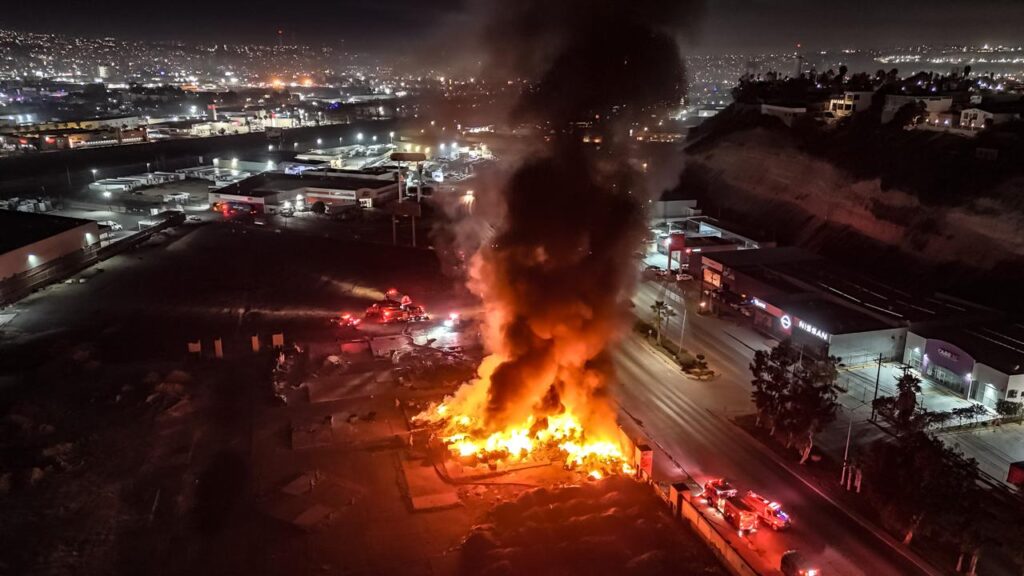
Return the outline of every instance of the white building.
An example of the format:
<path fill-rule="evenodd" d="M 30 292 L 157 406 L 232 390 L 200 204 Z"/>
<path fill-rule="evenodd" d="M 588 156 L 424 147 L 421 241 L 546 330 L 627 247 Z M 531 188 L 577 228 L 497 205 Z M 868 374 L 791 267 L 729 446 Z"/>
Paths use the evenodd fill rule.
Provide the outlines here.
<path fill-rule="evenodd" d="M 98 225 L 95 221 L 24 212 L 7 211 L 0 211 L 0 228 L 3 232 L 0 236 L 0 282 L 17 275 L 22 274 L 89 247 L 100 240 Z"/>
<path fill-rule="evenodd" d="M 917 327 L 908 332 L 904 354 L 904 362 L 930 380 L 989 408 L 995 408 L 998 401 L 1005 400 L 1020 402 L 1024 399 L 1024 327 L 1011 324 L 994 324 L 960 327 Z"/>
<path fill-rule="evenodd" d="M 807 114 L 807 108 L 803 107 L 761 104 L 761 114 L 776 117 L 782 120 L 784 124 L 791 127 L 796 119 Z"/>
<path fill-rule="evenodd" d="M 925 111 L 924 116 L 924 121 L 933 124 L 941 120 L 941 115 L 949 112 L 953 104 L 953 98 L 949 96 L 942 96 L 894 95 L 890 94 L 886 97 L 881 120 L 883 124 L 892 121 L 898 111 L 906 104 L 918 102 L 923 103 Z"/>
<path fill-rule="evenodd" d="M 837 118 L 842 118 L 850 116 L 866 110 L 870 107 L 874 92 L 870 91 L 846 91 L 843 95 L 832 98 L 829 104 L 829 110 Z"/>
<path fill-rule="evenodd" d="M 987 127 L 1021 119 L 1021 113 L 1006 107 L 998 106 L 989 106 L 987 107 L 983 105 L 962 110 L 960 117 L 960 127 L 968 129 L 981 129 Z"/>

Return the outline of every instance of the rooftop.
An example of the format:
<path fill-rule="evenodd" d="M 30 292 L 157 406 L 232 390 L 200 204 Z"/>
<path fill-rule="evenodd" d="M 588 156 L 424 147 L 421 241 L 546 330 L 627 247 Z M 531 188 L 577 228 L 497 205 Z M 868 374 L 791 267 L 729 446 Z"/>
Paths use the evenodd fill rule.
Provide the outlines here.
<path fill-rule="evenodd" d="M 364 174 L 352 173 L 341 175 L 324 175 L 320 173 L 288 174 L 276 172 L 266 172 L 240 181 L 222 188 L 217 192 L 255 197 L 263 196 L 277 192 L 288 191 L 307 187 L 342 190 L 379 189 L 394 185 L 394 180 L 374 174 Z"/>
<path fill-rule="evenodd" d="M 91 220 L 79 219 L 45 214 L 0 210 L 0 228 L 3 232 L 0 236 L 0 254 L 30 245 L 60 233 L 82 226 L 95 223 Z"/>
<path fill-rule="evenodd" d="M 737 269 L 773 266 L 789 263 L 802 262 L 824 262 L 821 258 L 811 252 L 795 247 L 777 247 L 771 248 L 719 252 L 705 257 L 729 268 Z"/>
<path fill-rule="evenodd" d="M 852 306 L 843 304 L 833 300 L 828 297 L 816 294 L 798 294 L 790 297 L 776 298 L 771 303 L 797 318 L 830 334 L 852 334 L 892 328 L 892 323 L 885 322 Z"/>
<path fill-rule="evenodd" d="M 791 295 L 814 292 L 836 298 L 890 323 L 906 324 L 933 321 L 946 318 L 983 315 L 990 312 L 976 305 L 920 291 L 913 287 L 882 283 L 833 264 L 799 248 L 785 247 L 712 253 L 704 257 Z"/>
<path fill-rule="evenodd" d="M 912 332 L 926 338 L 946 341 L 960 348 L 972 356 L 976 362 L 980 362 L 1009 375 L 1024 374 L 1024 324 L 1006 322 L 956 326 L 925 326 L 912 328 Z"/>

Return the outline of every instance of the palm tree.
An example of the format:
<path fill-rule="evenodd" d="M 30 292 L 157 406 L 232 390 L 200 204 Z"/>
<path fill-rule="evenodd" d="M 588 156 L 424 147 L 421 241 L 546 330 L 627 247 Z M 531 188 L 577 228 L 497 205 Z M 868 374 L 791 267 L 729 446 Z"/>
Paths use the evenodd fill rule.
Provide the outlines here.
<path fill-rule="evenodd" d="M 658 300 L 650 307 L 655 316 L 654 322 L 655 320 L 656 337 L 658 345 L 662 345 L 662 330 L 663 324 L 667 324 L 668 320 L 676 315 L 676 312 L 662 300 Z"/>

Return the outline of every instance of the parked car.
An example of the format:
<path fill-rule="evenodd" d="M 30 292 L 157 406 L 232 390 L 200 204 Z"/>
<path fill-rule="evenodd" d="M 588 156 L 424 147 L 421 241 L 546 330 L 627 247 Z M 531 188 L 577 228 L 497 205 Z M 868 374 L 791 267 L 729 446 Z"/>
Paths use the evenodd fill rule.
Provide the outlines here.
<path fill-rule="evenodd" d="M 789 550 L 782 555 L 780 566 L 780 570 L 784 576 L 822 576 L 822 572 L 818 569 L 813 567 L 804 557 L 801 552 L 794 550 Z"/>

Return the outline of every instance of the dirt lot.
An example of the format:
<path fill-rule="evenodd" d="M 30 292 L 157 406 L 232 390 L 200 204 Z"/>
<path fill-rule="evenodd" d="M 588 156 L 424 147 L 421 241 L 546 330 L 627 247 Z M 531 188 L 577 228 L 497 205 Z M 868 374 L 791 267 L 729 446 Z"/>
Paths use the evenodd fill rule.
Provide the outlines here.
<path fill-rule="evenodd" d="M 444 485 L 408 448 L 407 405 L 416 399 L 438 397 L 475 359 L 472 323 L 455 333 L 431 323 L 403 337 L 401 327 L 367 327 L 360 333 L 328 324 L 339 310 L 361 310 L 386 288 L 399 287 L 433 311 L 464 310 L 473 303 L 456 281 L 441 274 L 434 252 L 347 241 L 302 230 L 246 227 L 217 222 L 183 226 L 81 275 L 87 282 L 52 286 L 6 310 L 0 341 L 0 574 L 444 574 L 467 573 L 459 544 L 497 503 L 510 502 L 538 486 L 574 479 L 560 468 L 522 471 L 488 485 Z M 278 356 L 266 347 L 275 332 L 304 349 L 286 376 L 288 405 L 275 404 L 270 386 Z M 390 335 L 402 354 L 374 345 L 384 357 L 374 358 L 368 345 L 353 345 L 342 355 L 339 343 L 363 336 Z M 454 498 L 452 505 L 426 511 L 412 510 L 416 493 L 435 503 Z M 467 358 L 416 348 L 431 343 L 469 350 Z M 688 533 L 680 532 L 673 545 L 704 551 Z M 203 358 L 186 355 L 186 342 L 202 341 Z M 212 359 L 213 338 L 222 338 L 224 359 Z M 251 336 L 264 342 L 263 354 L 251 353 Z M 642 522 L 633 512 L 622 515 L 622 522 Z"/>

